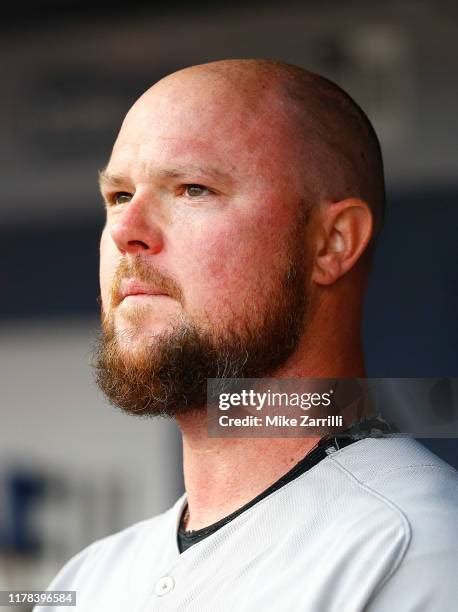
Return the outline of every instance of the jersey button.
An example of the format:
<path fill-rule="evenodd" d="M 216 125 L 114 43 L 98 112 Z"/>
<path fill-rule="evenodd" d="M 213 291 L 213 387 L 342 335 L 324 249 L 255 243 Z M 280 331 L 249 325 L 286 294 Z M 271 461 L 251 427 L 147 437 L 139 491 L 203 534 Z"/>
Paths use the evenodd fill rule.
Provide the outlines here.
<path fill-rule="evenodd" d="M 158 596 L 163 596 L 173 590 L 175 584 L 173 578 L 170 576 L 162 576 L 157 582 L 155 586 L 155 594 Z"/>

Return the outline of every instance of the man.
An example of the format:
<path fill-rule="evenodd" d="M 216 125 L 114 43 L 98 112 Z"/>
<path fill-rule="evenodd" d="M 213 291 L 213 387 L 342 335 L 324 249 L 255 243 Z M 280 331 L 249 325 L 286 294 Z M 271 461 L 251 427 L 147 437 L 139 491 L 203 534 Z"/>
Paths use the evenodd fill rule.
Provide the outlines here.
<path fill-rule="evenodd" d="M 362 303 L 375 238 L 383 218 L 384 188 L 381 154 L 376 136 L 363 111 L 336 85 L 302 69 L 274 61 L 232 60 L 186 68 L 158 82 L 136 102 L 124 120 L 110 159 L 99 179 L 108 217 L 102 234 L 100 271 L 103 333 L 96 360 L 98 383 L 111 402 L 131 414 L 174 417 L 182 432 L 186 492 L 169 511 L 90 545 L 66 565 L 49 588 L 77 590 L 77 611 L 149 610 L 212 611 L 291 610 L 321 612 L 448 610 L 453 604 L 458 555 L 456 518 L 457 480 L 455 471 L 412 439 L 395 437 L 335 440 L 324 438 L 210 438 L 207 433 L 206 378 L 253 377 L 364 377 L 360 327 Z"/>

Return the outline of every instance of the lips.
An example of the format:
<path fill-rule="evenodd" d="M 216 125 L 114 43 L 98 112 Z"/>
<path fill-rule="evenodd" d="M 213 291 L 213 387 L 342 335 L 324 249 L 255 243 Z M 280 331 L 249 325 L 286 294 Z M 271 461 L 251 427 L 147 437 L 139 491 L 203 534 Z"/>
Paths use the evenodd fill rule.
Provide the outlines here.
<path fill-rule="evenodd" d="M 121 282 L 120 294 L 121 300 L 122 300 L 129 296 L 142 295 L 168 295 L 162 290 L 148 285 L 135 280 L 129 279 Z"/>

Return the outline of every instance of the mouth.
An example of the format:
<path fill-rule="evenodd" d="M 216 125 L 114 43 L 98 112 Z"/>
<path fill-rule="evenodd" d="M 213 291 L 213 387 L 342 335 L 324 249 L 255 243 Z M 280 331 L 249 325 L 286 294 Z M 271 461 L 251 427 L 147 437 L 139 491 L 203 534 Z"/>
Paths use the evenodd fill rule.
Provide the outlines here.
<path fill-rule="evenodd" d="M 140 297 L 169 296 L 163 290 L 154 287 L 148 286 L 140 282 L 133 280 L 126 280 L 121 283 L 120 299 L 121 303 L 126 298 L 135 297 L 142 298 Z"/>

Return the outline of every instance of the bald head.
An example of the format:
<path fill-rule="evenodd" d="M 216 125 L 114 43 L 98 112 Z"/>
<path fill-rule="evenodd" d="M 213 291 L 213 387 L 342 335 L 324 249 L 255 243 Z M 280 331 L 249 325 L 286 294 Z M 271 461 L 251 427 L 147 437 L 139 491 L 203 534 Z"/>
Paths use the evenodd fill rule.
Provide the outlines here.
<path fill-rule="evenodd" d="M 222 119 L 228 121 L 228 113 L 234 117 L 230 128 L 246 125 L 254 118 L 264 117 L 267 138 L 267 126 L 276 125 L 294 145 L 297 157 L 296 169 L 302 180 L 305 203 L 311 205 L 318 202 L 334 202 L 350 197 L 358 197 L 365 201 L 372 211 L 375 235 L 382 225 L 385 200 L 383 166 L 380 146 L 375 132 L 367 116 L 351 97 L 334 83 L 314 73 L 293 65 L 272 60 L 243 59 L 239 60 L 224 60 L 185 68 L 166 77 L 151 87 L 135 104 L 131 112 L 138 112 L 140 107 L 147 109 L 150 103 L 157 104 L 159 92 L 165 104 L 173 104 L 177 90 L 182 92 L 182 97 L 194 98 L 203 110 L 219 109 Z"/>

